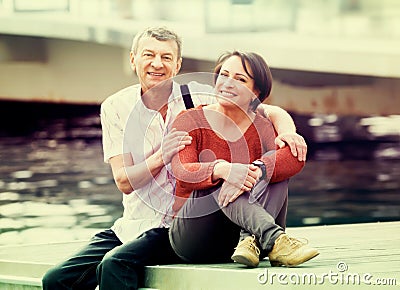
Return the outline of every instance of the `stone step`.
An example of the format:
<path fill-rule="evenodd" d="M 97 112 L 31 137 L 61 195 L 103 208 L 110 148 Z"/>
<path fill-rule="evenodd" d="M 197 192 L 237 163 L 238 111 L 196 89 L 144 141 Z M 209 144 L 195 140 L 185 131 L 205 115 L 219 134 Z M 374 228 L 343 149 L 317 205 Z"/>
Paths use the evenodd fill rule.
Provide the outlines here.
<path fill-rule="evenodd" d="M 309 289 L 323 285 L 323 289 L 333 289 L 339 287 L 349 289 L 359 288 L 363 289 L 372 285 L 400 285 L 400 250 L 398 246 L 400 241 L 400 222 L 375 223 L 288 228 L 287 233 L 293 236 L 307 238 L 313 246 L 320 250 L 320 255 L 310 261 L 294 268 L 278 267 L 271 267 L 268 260 L 262 260 L 258 268 L 251 269 L 234 263 L 201 265 L 184 264 L 151 266 L 146 267 L 144 285 L 142 289 L 175 290 L 270 289 L 279 289 L 283 286 L 291 286 L 297 289 Z M 0 289 L 41 289 L 41 276 L 54 264 L 64 259 L 83 245 L 86 241 L 60 243 L 4 246 L 0 247 Z"/>

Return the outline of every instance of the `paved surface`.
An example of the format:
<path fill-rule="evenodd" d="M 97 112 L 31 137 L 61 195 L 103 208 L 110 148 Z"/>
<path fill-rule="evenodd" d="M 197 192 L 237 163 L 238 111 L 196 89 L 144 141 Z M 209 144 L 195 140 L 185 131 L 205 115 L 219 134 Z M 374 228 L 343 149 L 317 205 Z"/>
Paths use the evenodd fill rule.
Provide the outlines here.
<path fill-rule="evenodd" d="M 306 289 L 317 287 L 325 289 L 345 288 L 350 289 L 383 289 L 381 285 L 386 285 L 385 289 L 398 289 L 400 282 L 400 222 L 375 223 L 289 228 L 287 232 L 296 237 L 303 237 L 308 239 L 311 245 L 319 249 L 320 255 L 314 259 L 304 264 L 294 268 L 272 268 L 267 261 L 261 261 L 259 268 L 249 269 L 233 263 L 212 265 L 174 265 L 147 267 L 146 286 L 153 289 L 173 290 L 222 289 L 279 289 L 283 287 L 287 288 Z M 40 278 L 48 267 L 61 260 L 81 246 L 85 241 L 78 242 L 47 244 L 37 244 L 21 246 L 0 246 L 0 289 L 40 289 Z"/>

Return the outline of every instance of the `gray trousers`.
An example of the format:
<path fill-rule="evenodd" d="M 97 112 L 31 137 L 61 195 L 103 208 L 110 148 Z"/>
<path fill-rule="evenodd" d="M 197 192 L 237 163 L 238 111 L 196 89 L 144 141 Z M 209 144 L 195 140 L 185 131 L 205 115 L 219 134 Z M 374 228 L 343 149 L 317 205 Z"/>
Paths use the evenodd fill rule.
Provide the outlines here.
<path fill-rule="evenodd" d="M 288 180 L 279 183 L 269 184 L 261 182 L 257 187 L 257 192 L 251 193 L 258 197 L 255 201 L 248 192 L 243 194 L 227 206 L 222 208 L 218 204 L 217 198 L 220 188 L 208 190 L 194 191 L 174 219 L 169 232 L 169 236 L 172 247 L 178 256 L 189 263 L 216 263 L 231 262 L 231 256 L 239 240 L 254 234 L 261 248 L 261 258 L 265 257 L 271 250 L 277 237 L 284 232 L 286 220 L 288 192 Z"/>

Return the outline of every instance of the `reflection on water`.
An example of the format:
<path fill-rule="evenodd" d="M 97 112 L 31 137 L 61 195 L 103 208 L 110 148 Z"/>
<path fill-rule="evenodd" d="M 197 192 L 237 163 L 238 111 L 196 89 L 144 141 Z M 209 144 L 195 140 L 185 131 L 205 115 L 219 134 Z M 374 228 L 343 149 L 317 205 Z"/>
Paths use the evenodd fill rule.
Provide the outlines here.
<path fill-rule="evenodd" d="M 100 228 L 108 227 L 112 221 L 121 215 L 121 196 L 114 184 L 109 166 L 102 162 L 101 132 L 97 106 L 92 107 L 78 106 L 52 106 L 43 104 L 1 103 L 0 178 L 0 244 L 15 243 L 26 243 L 44 241 L 62 241 L 88 238 L 94 232 Z M 20 116 L 24 116 L 25 126 L 14 124 Z"/>
<path fill-rule="evenodd" d="M 102 161 L 101 130 L 97 106 L 82 106 L 10 103 L 2 102 L 0 109 L 0 161 L 0 244 L 41 242 L 86 239 L 99 229 L 109 227 L 122 213 L 121 196 L 114 184 L 109 166 Z M 400 220 L 400 150 L 398 140 L 400 133 L 390 118 L 379 119 L 378 123 L 387 122 L 387 134 L 374 134 L 377 125 L 369 118 L 346 120 L 330 116 L 294 116 L 299 129 L 309 142 L 309 158 L 304 171 L 290 181 L 288 226 Z M 15 124 L 22 116 L 25 126 Z"/>

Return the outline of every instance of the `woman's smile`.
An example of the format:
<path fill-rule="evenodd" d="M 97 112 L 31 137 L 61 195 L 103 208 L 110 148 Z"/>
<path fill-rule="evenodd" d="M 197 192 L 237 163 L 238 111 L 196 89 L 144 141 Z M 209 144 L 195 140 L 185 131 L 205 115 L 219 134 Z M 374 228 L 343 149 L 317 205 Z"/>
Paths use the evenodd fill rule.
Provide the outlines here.
<path fill-rule="evenodd" d="M 221 91 L 220 89 L 219 94 L 222 96 L 226 98 L 232 98 L 237 96 L 237 94 L 230 91 L 222 90 Z"/>

